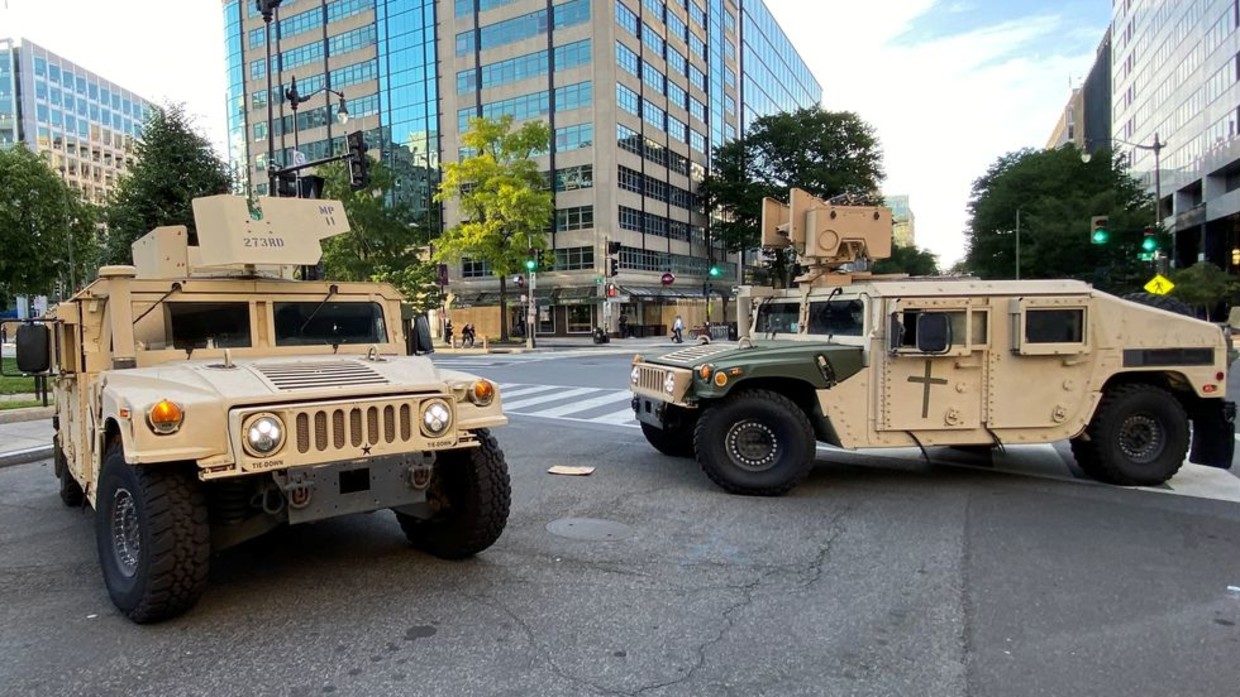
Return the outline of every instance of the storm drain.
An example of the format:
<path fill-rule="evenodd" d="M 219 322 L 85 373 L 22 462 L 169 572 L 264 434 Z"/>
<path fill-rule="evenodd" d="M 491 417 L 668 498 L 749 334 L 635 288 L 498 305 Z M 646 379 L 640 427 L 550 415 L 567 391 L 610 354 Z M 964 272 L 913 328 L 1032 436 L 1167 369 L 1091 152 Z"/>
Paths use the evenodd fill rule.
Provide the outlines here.
<path fill-rule="evenodd" d="M 634 535 L 634 530 L 626 524 L 611 520 L 587 518 L 563 518 L 549 522 L 546 527 L 549 532 L 555 535 L 571 539 L 591 541 L 613 541 L 626 539 Z"/>

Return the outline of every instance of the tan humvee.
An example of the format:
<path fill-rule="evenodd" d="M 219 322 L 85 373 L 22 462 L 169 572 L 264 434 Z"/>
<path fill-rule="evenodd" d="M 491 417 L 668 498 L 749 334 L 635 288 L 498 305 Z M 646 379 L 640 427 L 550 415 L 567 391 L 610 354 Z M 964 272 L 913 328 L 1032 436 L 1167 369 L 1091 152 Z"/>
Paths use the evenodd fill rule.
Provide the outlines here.
<path fill-rule="evenodd" d="M 191 607 L 205 586 L 209 554 L 285 523 L 301 523 L 352 513 L 392 508 L 412 544 L 442 557 L 459 558 L 484 550 L 499 537 L 507 518 L 511 490 L 502 453 L 488 429 L 506 424 L 495 384 L 470 375 L 436 368 L 426 356 L 407 356 L 400 294 L 388 284 L 292 280 L 292 266 L 318 264 L 322 239 L 349 229 L 339 201 L 263 198 L 251 206 L 244 197 L 218 196 L 194 200 L 196 241 L 185 227 L 158 228 L 132 245 L 136 266 L 105 266 L 96 281 L 52 310 L 43 323 L 22 326 L 17 347 L 22 370 L 55 375 L 55 467 L 65 504 L 94 506 L 100 561 L 112 600 L 135 622 L 167 618 Z M 419 350 L 430 346 L 423 319 L 412 342 Z"/>
<path fill-rule="evenodd" d="M 1153 296 L 1121 299 L 1075 281 L 983 281 L 968 279 L 882 277 L 863 272 L 867 260 L 890 254 L 890 213 L 877 207 L 831 205 L 794 189 L 791 207 L 768 199 L 764 213 L 764 245 L 793 247 L 808 270 L 795 290 L 743 288 L 738 316 L 753 319 L 737 346 L 707 345 L 688 347 L 654 359 L 635 358 L 631 378 L 636 414 L 650 443 L 667 454 L 695 455 L 711 479 L 732 492 L 779 495 L 794 486 L 811 469 L 816 441 L 849 448 L 1012 445 L 1070 440 L 1077 463 L 1091 476 L 1114 483 L 1151 485 L 1165 482 L 1180 468 L 1192 439 L 1191 461 L 1229 469 L 1234 447 L 1234 405 L 1225 399 L 1229 341 L 1218 326 L 1144 303 L 1166 303 Z"/>

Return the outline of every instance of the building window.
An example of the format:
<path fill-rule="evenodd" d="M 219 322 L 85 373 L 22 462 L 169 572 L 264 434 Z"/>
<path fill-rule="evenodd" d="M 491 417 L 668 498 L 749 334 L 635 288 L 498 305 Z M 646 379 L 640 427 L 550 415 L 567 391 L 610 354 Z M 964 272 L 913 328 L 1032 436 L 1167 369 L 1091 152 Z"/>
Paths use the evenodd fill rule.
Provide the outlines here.
<path fill-rule="evenodd" d="M 481 278 L 491 276 L 491 271 L 489 265 L 486 261 L 474 260 L 467 257 L 462 257 L 462 278 Z"/>
<path fill-rule="evenodd" d="M 638 18 L 636 14 L 621 2 L 616 2 L 616 20 L 617 24 L 636 37 L 638 33 Z"/>
<path fill-rule="evenodd" d="M 569 191 L 593 187 L 593 165 L 587 164 L 557 169 L 555 191 Z"/>
<path fill-rule="evenodd" d="M 556 231 L 567 231 L 589 229 L 594 226 L 593 206 L 583 206 L 578 207 L 556 210 Z"/>
<path fill-rule="evenodd" d="M 642 140 L 639 134 L 635 131 L 621 124 L 617 124 L 617 145 L 622 149 L 638 155 L 643 155 Z"/>
<path fill-rule="evenodd" d="M 640 113 L 640 100 L 637 93 L 622 84 L 617 83 L 617 103 L 619 107 L 630 114 L 637 115 Z"/>
<path fill-rule="evenodd" d="M 593 134 L 593 123 L 575 125 L 556 128 L 555 143 L 557 152 L 563 152 L 592 146 Z"/>
<path fill-rule="evenodd" d="M 646 63 L 642 67 L 642 78 L 645 83 L 659 94 L 666 94 L 666 78 L 663 73 Z"/>
<path fill-rule="evenodd" d="M 619 210 L 619 225 L 621 229 L 640 232 L 642 229 L 643 213 L 641 211 L 626 207 L 620 205 Z"/>
<path fill-rule="evenodd" d="M 567 333 L 588 333 L 593 330 L 592 313 L 594 308 L 590 305 L 571 305 L 566 308 L 567 314 Z"/>
<path fill-rule="evenodd" d="M 643 179 L 643 175 L 639 172 L 623 166 L 619 166 L 618 171 L 618 184 L 621 189 L 640 194 L 644 192 Z"/>
<path fill-rule="evenodd" d="M 645 121 L 650 124 L 661 130 L 666 130 L 666 112 L 648 100 L 643 100 L 642 116 Z"/>
<path fill-rule="evenodd" d="M 620 41 L 616 41 L 616 60 L 617 66 L 635 76 L 639 75 L 640 67 L 640 61 L 636 52 L 635 52 Z"/>
<path fill-rule="evenodd" d="M 555 259 L 553 271 L 594 270 L 594 248 L 590 246 L 559 249 L 554 250 Z"/>
<path fill-rule="evenodd" d="M 667 62 L 670 68 L 674 70 L 682 76 L 687 75 L 687 62 L 685 56 L 677 50 L 668 45 L 667 52 Z"/>
<path fill-rule="evenodd" d="M 564 86 L 556 89 L 556 105 L 558 110 L 569 110 L 589 106 L 592 101 L 592 84 L 589 80 L 571 85 Z"/>
<path fill-rule="evenodd" d="M 652 53 L 661 58 L 665 57 L 665 39 L 660 35 L 647 24 L 643 23 L 642 28 L 641 37 L 644 44 L 649 48 Z"/>

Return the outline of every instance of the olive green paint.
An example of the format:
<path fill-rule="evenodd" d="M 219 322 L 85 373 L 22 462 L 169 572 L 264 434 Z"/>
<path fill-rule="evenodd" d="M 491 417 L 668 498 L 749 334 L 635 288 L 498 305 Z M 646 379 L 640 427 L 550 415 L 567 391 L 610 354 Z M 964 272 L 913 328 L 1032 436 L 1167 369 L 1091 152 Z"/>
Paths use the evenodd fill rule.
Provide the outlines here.
<path fill-rule="evenodd" d="M 739 348 L 706 357 L 690 366 L 682 361 L 665 361 L 661 358 L 649 359 L 652 364 L 670 364 L 682 367 L 696 367 L 706 363 L 718 370 L 729 371 L 738 367 L 743 373 L 733 378 L 722 388 L 716 387 L 711 378 L 704 380 L 696 373 L 687 397 L 695 399 L 715 399 L 723 397 L 748 381 L 765 378 L 779 378 L 801 380 L 816 389 L 825 389 L 831 386 L 818 365 L 818 356 L 825 356 L 834 374 L 834 382 L 840 382 L 863 370 L 862 348 L 836 344 L 799 341 L 759 341 L 751 348 Z"/>

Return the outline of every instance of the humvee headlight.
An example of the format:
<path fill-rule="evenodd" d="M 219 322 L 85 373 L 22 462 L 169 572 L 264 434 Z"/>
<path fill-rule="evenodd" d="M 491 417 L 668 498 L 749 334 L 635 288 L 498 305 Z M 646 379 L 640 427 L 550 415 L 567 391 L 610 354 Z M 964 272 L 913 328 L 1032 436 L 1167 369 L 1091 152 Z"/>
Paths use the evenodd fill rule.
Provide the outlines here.
<path fill-rule="evenodd" d="M 697 367 L 696 371 L 699 377 L 703 380 L 709 380 L 714 369 L 712 365 L 708 364 L 704 364 Z"/>
<path fill-rule="evenodd" d="M 184 414 L 182 408 L 174 402 L 165 399 L 159 401 L 151 407 L 147 414 L 148 425 L 156 434 L 165 435 L 175 433 L 180 427 L 183 421 Z"/>
<path fill-rule="evenodd" d="M 633 367 L 631 371 L 630 376 L 631 384 L 636 385 L 639 383 L 640 375 L 640 369 L 637 367 Z"/>
<path fill-rule="evenodd" d="M 676 382 L 673 374 L 669 373 L 665 378 L 663 388 L 664 386 L 664 391 L 670 395 L 675 391 Z"/>
<path fill-rule="evenodd" d="M 277 416 L 270 414 L 260 414 L 249 419 L 244 427 L 245 438 L 244 443 L 246 451 L 253 456 L 262 457 L 272 454 L 281 448 L 285 439 L 285 431 L 282 423 Z"/>
<path fill-rule="evenodd" d="M 470 401 L 479 406 L 485 407 L 491 404 L 495 396 L 495 388 L 494 384 L 487 380 L 479 379 L 472 384 L 468 394 Z"/>
<path fill-rule="evenodd" d="M 447 403 L 439 399 L 427 401 L 422 410 L 422 424 L 421 428 L 424 435 L 435 437 L 442 435 L 449 430 L 452 423 L 451 411 Z"/>

